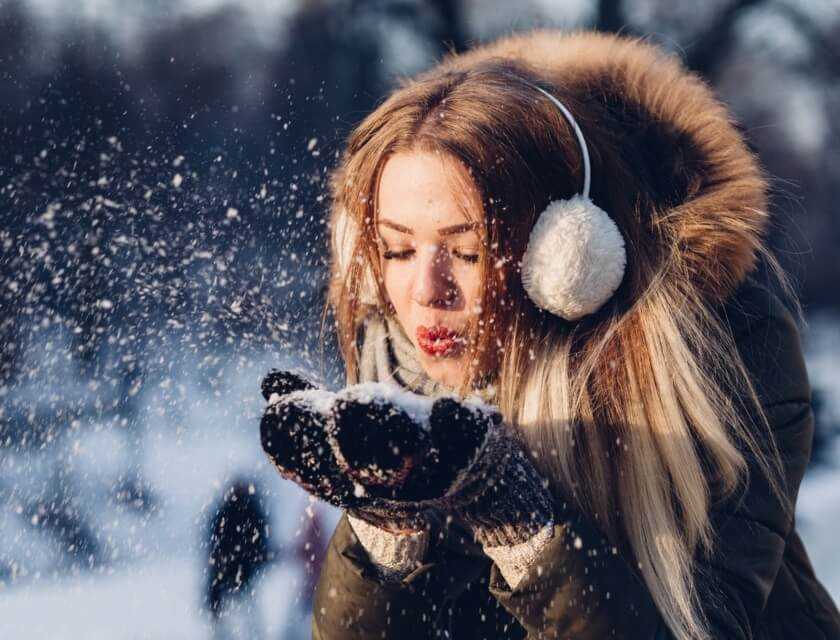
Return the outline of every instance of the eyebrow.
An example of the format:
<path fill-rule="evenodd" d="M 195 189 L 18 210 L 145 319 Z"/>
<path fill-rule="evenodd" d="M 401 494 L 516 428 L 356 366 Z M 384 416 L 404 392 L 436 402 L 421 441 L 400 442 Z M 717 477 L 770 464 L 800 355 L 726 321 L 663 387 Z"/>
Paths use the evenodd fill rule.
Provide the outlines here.
<path fill-rule="evenodd" d="M 447 236 L 459 234 L 469 231 L 476 230 L 479 226 L 479 222 L 468 222 L 438 229 L 437 231 L 439 236 Z M 414 235 L 414 231 L 410 228 L 387 219 L 380 218 L 378 224 L 388 227 L 405 234 Z"/>

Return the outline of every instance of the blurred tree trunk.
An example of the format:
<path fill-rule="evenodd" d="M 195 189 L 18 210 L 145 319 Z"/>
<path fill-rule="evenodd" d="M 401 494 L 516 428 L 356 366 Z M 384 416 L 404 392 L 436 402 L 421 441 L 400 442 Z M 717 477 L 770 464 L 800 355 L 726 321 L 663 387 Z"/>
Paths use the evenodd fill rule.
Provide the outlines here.
<path fill-rule="evenodd" d="M 462 16 L 460 0 L 430 0 L 429 4 L 435 11 L 439 17 L 440 27 L 437 33 L 433 35 L 435 41 L 442 44 L 448 51 L 461 52 L 467 48 L 468 42 Z"/>
<path fill-rule="evenodd" d="M 622 0 L 599 0 L 597 4 L 595 27 L 598 31 L 628 33 L 633 31 L 626 23 L 623 4 Z"/>
<path fill-rule="evenodd" d="M 739 17 L 747 10 L 764 3 L 766 0 L 737 0 L 716 15 L 709 26 L 693 40 L 697 45 L 690 44 L 685 47 L 687 54 L 685 62 L 688 67 L 707 78 L 713 78 L 718 74 L 719 68 L 730 56 L 736 42 L 734 30 Z"/>

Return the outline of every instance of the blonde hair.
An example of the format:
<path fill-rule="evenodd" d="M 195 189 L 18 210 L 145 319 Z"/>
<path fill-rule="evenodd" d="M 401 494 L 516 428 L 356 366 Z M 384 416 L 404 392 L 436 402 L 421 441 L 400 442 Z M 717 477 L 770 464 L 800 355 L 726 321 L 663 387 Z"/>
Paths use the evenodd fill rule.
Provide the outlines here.
<path fill-rule="evenodd" d="M 383 288 L 374 231 L 378 183 L 384 163 L 396 151 L 433 150 L 448 154 L 466 168 L 482 198 L 485 245 L 480 264 L 484 278 L 480 313 L 471 326 L 470 367 L 460 391 L 464 395 L 493 361 L 499 410 L 529 445 L 534 462 L 560 495 L 567 495 L 620 548 L 633 556 L 657 607 L 676 638 L 698 639 L 710 637 L 692 573 L 694 553 L 711 553 L 715 542 L 709 514 L 715 500 L 724 499 L 749 479 L 745 455 L 753 456 L 783 502 L 781 465 L 777 450 L 763 451 L 756 434 L 770 429 L 728 326 L 715 311 L 762 257 L 785 286 L 788 281 L 762 240 L 766 219 L 765 177 L 719 105 L 697 79 L 691 78 L 672 60 L 642 42 L 603 34 L 540 32 L 512 38 L 446 61 L 415 79 L 405 81 L 351 133 L 344 156 L 332 176 L 332 276 L 325 316 L 332 309 L 349 384 L 359 381 L 356 331 L 366 312 L 392 313 Z M 593 315 L 572 324 L 537 309 L 524 294 L 516 268 L 537 215 L 550 200 L 577 193 L 582 169 L 576 141 L 561 114 L 525 84 L 511 82 L 512 73 L 552 92 L 572 111 L 585 134 L 592 157 L 592 199 L 613 217 L 628 243 L 628 264 L 624 281 L 609 303 Z M 569 65 L 569 78 L 589 79 L 588 85 L 538 73 L 523 51 L 540 52 L 540 46 L 587 54 L 587 76 Z M 658 97 L 656 105 L 639 98 L 649 88 Z M 617 81 L 622 63 L 629 85 Z M 594 75 L 598 61 L 611 72 Z M 631 140 L 627 130 L 645 132 Z M 679 116 L 686 126 L 672 125 Z M 716 220 L 708 217 L 719 206 Z"/>

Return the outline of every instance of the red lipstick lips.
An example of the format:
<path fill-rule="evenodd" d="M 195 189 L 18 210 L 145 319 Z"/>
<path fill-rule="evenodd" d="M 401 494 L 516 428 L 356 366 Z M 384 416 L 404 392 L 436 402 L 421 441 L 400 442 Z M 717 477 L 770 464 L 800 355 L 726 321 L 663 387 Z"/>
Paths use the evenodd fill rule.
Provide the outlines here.
<path fill-rule="evenodd" d="M 428 355 L 445 356 L 454 355 L 463 346 L 464 340 L 459 333 L 452 330 L 442 325 L 427 327 L 421 325 L 417 327 L 416 334 L 420 346 Z"/>

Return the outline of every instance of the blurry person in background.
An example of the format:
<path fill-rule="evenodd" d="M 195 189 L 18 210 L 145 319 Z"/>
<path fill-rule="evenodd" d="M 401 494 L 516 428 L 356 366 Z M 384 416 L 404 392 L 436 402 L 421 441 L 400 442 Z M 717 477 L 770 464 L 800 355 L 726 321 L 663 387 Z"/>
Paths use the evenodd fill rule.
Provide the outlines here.
<path fill-rule="evenodd" d="M 226 488 L 207 526 L 207 540 L 206 579 L 204 591 L 204 604 L 212 617 L 213 637 L 218 640 L 238 638 L 258 639 L 264 637 L 261 618 L 254 594 L 256 580 L 274 555 L 270 547 L 268 521 L 262 502 L 254 483 L 239 477 Z"/>

